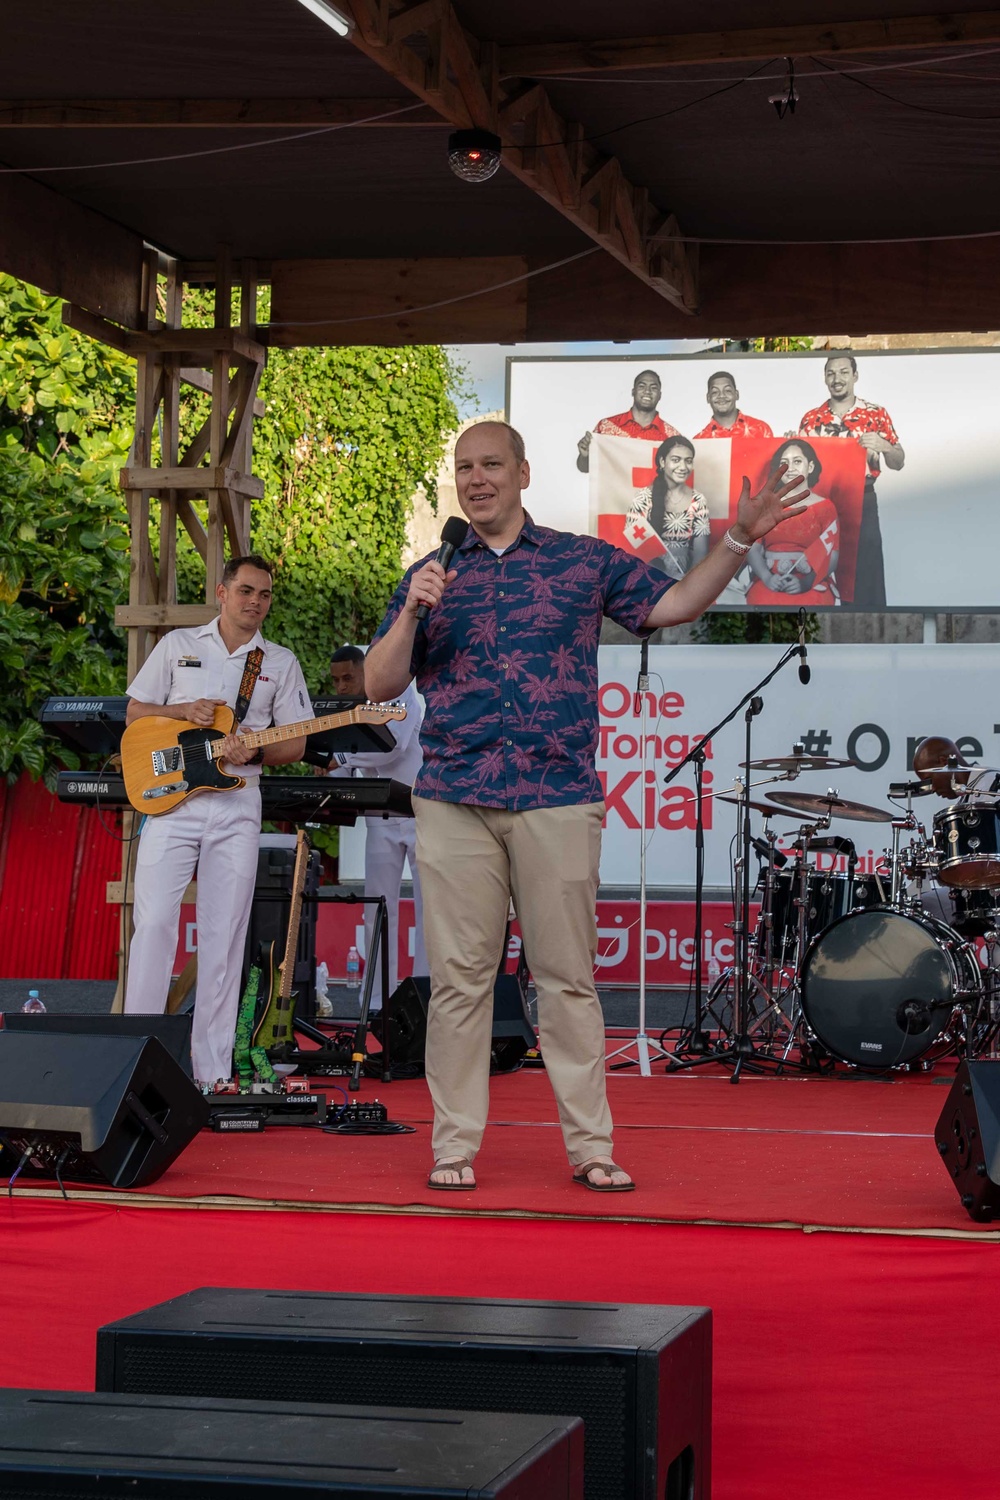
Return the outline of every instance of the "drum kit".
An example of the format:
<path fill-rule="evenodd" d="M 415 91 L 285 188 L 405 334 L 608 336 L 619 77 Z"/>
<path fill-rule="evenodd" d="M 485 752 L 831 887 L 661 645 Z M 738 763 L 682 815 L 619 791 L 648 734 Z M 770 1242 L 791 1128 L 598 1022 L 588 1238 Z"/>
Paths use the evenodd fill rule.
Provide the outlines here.
<path fill-rule="evenodd" d="M 860 1069 L 926 1068 L 946 1054 L 1000 1058 L 1000 773 L 967 764 L 951 741 L 935 736 L 917 746 L 913 781 L 889 784 L 886 797 L 896 812 L 843 799 L 838 792 L 767 791 L 763 800 L 751 800 L 749 779 L 719 799 L 764 817 L 763 835 L 749 840 L 760 861 L 757 917 L 747 926 L 745 970 L 726 969 L 709 990 L 705 1009 L 724 1040 L 741 1031 L 757 1056 L 831 1072 L 838 1062 Z M 853 766 L 853 761 L 804 754 L 798 745 L 791 756 L 743 762 L 741 772 L 771 772 L 780 780 Z M 854 822 L 891 825 L 892 843 L 875 862 L 858 860 L 854 841 L 831 826 Z M 913 811 L 913 801 L 936 794 L 949 802 L 933 814 L 930 836 Z M 776 832 L 772 820 L 798 819 L 791 845 Z"/>

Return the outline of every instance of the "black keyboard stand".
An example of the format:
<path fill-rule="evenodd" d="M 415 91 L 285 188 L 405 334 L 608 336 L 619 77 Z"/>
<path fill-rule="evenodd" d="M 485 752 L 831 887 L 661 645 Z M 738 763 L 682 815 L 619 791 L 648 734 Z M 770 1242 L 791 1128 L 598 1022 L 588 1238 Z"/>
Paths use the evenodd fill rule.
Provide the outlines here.
<path fill-rule="evenodd" d="M 303 902 L 324 903 L 375 904 L 377 908 L 372 933 L 371 951 L 367 956 L 361 994 L 361 1005 L 351 1054 L 348 1086 L 349 1092 L 357 1092 L 360 1086 L 361 1069 L 365 1060 L 371 998 L 374 983 L 376 954 L 381 970 L 384 1021 L 388 1014 L 389 984 L 389 944 L 391 940 L 385 896 L 360 895 L 352 892 L 319 891 L 302 895 Z M 293 1030 L 297 1035 L 317 1045 L 305 1050 L 291 1044 L 272 1055 L 272 1061 L 294 1063 L 304 1072 L 331 1066 L 343 1067 L 344 1050 L 330 1047 L 327 1035 L 320 1028 L 293 1015 Z M 383 1023 L 382 1081 L 392 1081 L 390 1028 Z M 285 892 L 261 898 L 287 900 Z"/>

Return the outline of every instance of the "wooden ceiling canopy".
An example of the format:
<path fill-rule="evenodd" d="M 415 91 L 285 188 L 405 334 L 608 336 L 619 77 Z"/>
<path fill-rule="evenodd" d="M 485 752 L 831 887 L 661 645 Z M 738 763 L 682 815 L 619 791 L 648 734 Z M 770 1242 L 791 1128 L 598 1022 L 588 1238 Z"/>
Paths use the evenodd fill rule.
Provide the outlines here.
<path fill-rule="evenodd" d="M 259 336 L 271 344 L 743 336 L 836 328 L 855 333 L 1000 327 L 1000 8 L 942 14 L 916 0 L 855 0 L 846 17 L 826 0 L 761 0 L 751 27 L 741 0 L 717 0 L 710 34 L 697 0 L 676 0 L 665 35 L 658 0 L 624 0 L 612 13 L 598 0 L 537 6 L 536 0 L 340 0 L 355 30 L 343 41 L 294 0 L 174 0 L 170 43 L 160 35 L 156 0 L 131 0 L 124 24 L 119 0 L 39 0 L 6 19 L 0 77 L 0 265 L 127 329 L 148 327 L 142 292 L 147 246 L 157 247 L 186 278 L 211 279 L 218 249 L 272 287 L 272 325 Z M 450 128 L 487 128 L 502 139 L 502 171 L 487 184 L 461 184 L 447 170 L 444 145 Z M 797 66 L 798 110 L 780 123 L 768 100 L 783 89 L 787 61 Z"/>
<path fill-rule="evenodd" d="M 719 30 L 713 32 L 507 46 L 499 48 L 498 65 L 501 78 L 646 68 L 658 69 L 697 64 L 819 54 L 859 54 L 1000 42 L 1000 16 L 994 11 L 980 12 L 854 20 L 838 18 L 815 23 Z"/>

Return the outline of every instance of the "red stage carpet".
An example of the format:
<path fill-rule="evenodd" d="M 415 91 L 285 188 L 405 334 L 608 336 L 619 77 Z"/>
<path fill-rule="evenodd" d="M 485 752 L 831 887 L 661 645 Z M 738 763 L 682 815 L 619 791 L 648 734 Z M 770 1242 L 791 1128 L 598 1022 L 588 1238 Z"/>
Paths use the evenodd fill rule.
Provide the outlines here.
<path fill-rule="evenodd" d="M 714 1500 L 883 1500 L 994 1500 L 998 1492 L 993 1436 L 998 1395 L 1000 1304 L 994 1293 L 997 1250 L 992 1244 L 939 1239 L 642 1224 L 222 1210 L 16 1202 L 0 1207 L 0 1248 L 5 1270 L 0 1382 L 18 1385 L 89 1388 L 93 1383 L 95 1332 L 100 1324 L 204 1284 L 357 1291 L 711 1305 L 715 1316 Z"/>
<path fill-rule="evenodd" d="M 614 1074 L 608 1081 L 616 1125 L 616 1153 L 641 1186 L 635 1194 L 599 1196 L 572 1183 L 562 1150 L 551 1093 L 544 1073 L 526 1070 L 493 1078 L 491 1122 L 477 1166 L 480 1186 L 476 1193 L 447 1195 L 425 1187 L 430 1158 L 430 1103 L 423 1080 L 377 1085 L 367 1081 L 360 1097 L 381 1097 L 393 1119 L 416 1126 L 413 1135 L 344 1137 L 296 1127 L 274 1127 L 262 1135 L 225 1136 L 204 1132 L 149 1191 L 152 1197 L 318 1207 L 371 1206 L 402 1210 L 424 1207 L 450 1213 L 565 1215 L 679 1222 L 713 1222 L 943 1232 L 1000 1238 L 969 1220 L 938 1158 L 931 1135 L 950 1086 L 950 1069 L 928 1075 L 906 1075 L 892 1082 L 854 1076 L 765 1078 L 747 1077 L 734 1087 L 727 1074 L 696 1072 L 675 1077 Z"/>
<path fill-rule="evenodd" d="M 931 1133 L 951 1085 L 948 1069 L 886 1081 L 857 1077 L 747 1078 L 734 1088 L 725 1073 L 611 1077 L 617 1154 L 641 1183 L 635 1194 L 600 1196 L 570 1183 L 545 1074 L 526 1071 L 493 1079 L 491 1127 L 477 1164 L 481 1185 L 476 1193 L 450 1195 L 428 1191 L 429 1103 L 424 1082 L 366 1083 L 362 1097 L 381 1096 L 393 1118 L 417 1127 L 409 1136 L 353 1137 L 276 1127 L 261 1136 L 201 1135 L 152 1189 L 133 1194 L 79 1192 L 66 1204 L 53 1189 L 19 1185 L 0 1209 L 0 1247 L 5 1267 L 0 1382 L 16 1385 L 90 1387 L 97 1326 L 202 1284 L 709 1305 L 715 1312 L 715 1500 L 855 1500 L 892 1491 L 901 1500 L 993 1500 L 999 1492 L 990 1437 L 1000 1392 L 1000 1306 L 993 1290 L 999 1233 L 970 1222 L 937 1157 Z"/>

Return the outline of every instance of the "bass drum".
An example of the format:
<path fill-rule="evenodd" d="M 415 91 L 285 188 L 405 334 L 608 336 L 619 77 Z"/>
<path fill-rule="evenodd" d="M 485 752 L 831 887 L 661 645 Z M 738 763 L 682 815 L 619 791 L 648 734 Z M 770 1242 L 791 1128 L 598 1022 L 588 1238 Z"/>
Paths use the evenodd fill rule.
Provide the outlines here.
<path fill-rule="evenodd" d="M 947 925 L 921 913 L 908 914 L 883 908 L 851 913 L 837 920 L 809 946 L 802 969 L 802 1009 L 807 1022 L 827 1051 L 847 1062 L 882 1069 L 914 1061 L 926 1052 L 946 1026 L 955 1005 L 978 1007 L 982 992 L 982 978 L 972 950 Z"/>

